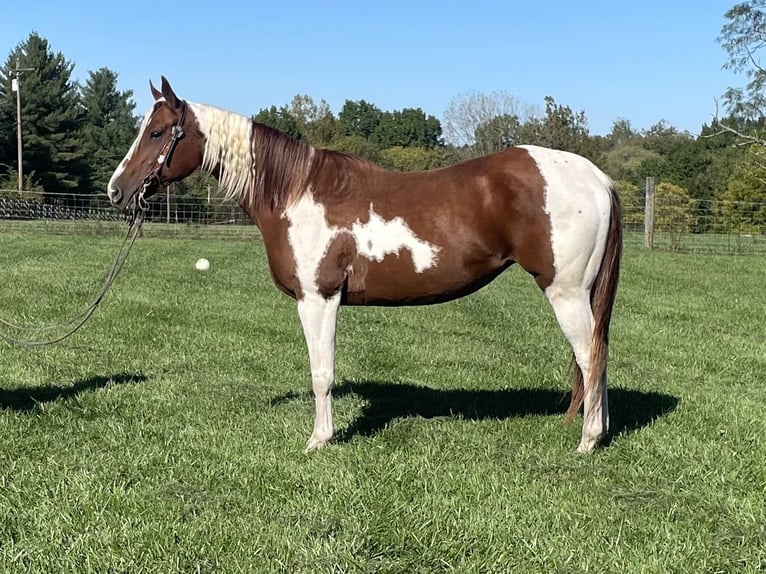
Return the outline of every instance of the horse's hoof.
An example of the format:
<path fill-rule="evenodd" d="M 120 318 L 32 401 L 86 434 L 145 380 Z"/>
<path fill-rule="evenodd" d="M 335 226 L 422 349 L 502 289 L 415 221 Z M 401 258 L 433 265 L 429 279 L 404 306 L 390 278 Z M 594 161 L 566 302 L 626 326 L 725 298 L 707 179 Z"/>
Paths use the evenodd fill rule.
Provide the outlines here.
<path fill-rule="evenodd" d="M 315 450 L 323 448 L 328 442 L 328 440 L 324 440 L 318 439 L 312 436 L 309 440 L 303 454 L 307 454 Z"/>
<path fill-rule="evenodd" d="M 583 437 L 576 451 L 581 454 L 589 454 L 593 452 L 599 443 L 599 439 L 595 438 L 587 438 Z"/>

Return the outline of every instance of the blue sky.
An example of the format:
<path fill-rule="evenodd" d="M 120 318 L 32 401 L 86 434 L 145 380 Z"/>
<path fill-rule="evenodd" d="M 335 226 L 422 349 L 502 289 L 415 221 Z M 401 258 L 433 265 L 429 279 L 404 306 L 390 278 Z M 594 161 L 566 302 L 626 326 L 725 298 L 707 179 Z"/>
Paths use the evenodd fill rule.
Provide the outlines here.
<path fill-rule="evenodd" d="M 119 73 L 119 88 L 133 90 L 138 112 L 143 114 L 152 102 L 147 83 L 165 74 L 180 96 L 249 115 L 264 107 L 287 104 L 297 94 L 309 94 L 316 102 L 324 98 L 336 114 L 346 99 L 364 99 L 385 110 L 418 107 L 440 119 L 452 100 L 468 92 L 505 90 L 526 104 L 543 108 L 547 94 L 576 111 L 585 110 L 591 134 L 607 134 L 616 118 L 627 118 L 637 130 L 647 128 L 663 118 L 679 129 L 696 133 L 715 114 L 715 102 L 728 86 L 744 84 L 745 79 L 721 68 L 726 55 L 715 39 L 734 0 L 546 1 L 533 2 L 510 0 L 431 1 L 298 0 L 269 2 L 238 0 L 169 2 L 164 0 L 120 2 L 75 0 L 22 0 L 4 6 L 0 45 L 1 60 L 34 30 L 75 64 L 74 79 L 85 80 L 88 71 L 107 67 Z"/>

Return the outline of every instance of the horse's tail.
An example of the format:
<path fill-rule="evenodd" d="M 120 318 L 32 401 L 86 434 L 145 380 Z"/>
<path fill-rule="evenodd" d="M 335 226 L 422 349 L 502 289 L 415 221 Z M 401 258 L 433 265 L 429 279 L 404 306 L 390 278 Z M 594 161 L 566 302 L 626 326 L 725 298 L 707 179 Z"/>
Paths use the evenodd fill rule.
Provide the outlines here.
<path fill-rule="evenodd" d="M 610 221 L 605 250 L 598 273 L 592 286 L 590 298 L 594 321 L 593 339 L 590 351 L 591 376 L 589 381 L 583 381 L 583 375 L 573 356 L 571 368 L 572 374 L 572 391 L 570 403 L 565 416 L 566 422 L 571 422 L 582 406 L 584 401 L 586 383 L 589 389 L 600 383 L 605 375 L 608 356 L 609 327 L 618 284 L 622 245 L 622 230 L 621 207 L 619 199 L 612 183 L 610 190 L 611 204 Z"/>

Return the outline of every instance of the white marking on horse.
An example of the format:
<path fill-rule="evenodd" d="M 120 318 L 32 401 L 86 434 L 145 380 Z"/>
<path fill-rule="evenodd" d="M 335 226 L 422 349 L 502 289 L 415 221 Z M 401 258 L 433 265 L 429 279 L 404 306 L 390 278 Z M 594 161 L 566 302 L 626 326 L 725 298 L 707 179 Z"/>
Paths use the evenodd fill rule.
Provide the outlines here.
<path fill-rule="evenodd" d="M 404 249 L 410 249 L 416 273 L 421 273 L 435 265 L 439 248 L 417 237 L 401 217 L 396 217 L 386 222 L 381 216 L 374 212 L 373 205 L 370 204 L 369 219 L 364 225 L 358 221 L 353 224 L 351 230 L 355 238 L 359 254 L 379 262 L 383 260 L 386 255 L 393 254 L 397 255 Z"/>
<path fill-rule="evenodd" d="M 298 311 L 307 343 L 315 402 L 315 417 L 314 428 L 307 445 L 306 452 L 324 446 L 333 435 L 332 404 L 331 394 L 334 378 L 335 337 L 338 307 L 340 303 L 341 294 L 339 292 L 327 299 L 316 293 L 307 293 L 298 303 Z"/>
<path fill-rule="evenodd" d="M 572 153 L 535 146 L 520 146 L 526 150 L 535 162 L 545 182 L 545 211 L 550 218 L 552 250 L 556 275 L 553 283 L 560 284 L 565 283 L 569 287 L 592 285 L 603 257 L 610 220 L 612 181 L 587 159 Z M 563 262 L 568 262 L 568 266 L 563 268 Z M 587 246 L 596 246 L 592 250 Z M 594 194 L 594 190 L 602 191 Z"/>
<path fill-rule="evenodd" d="M 291 222 L 288 231 L 288 240 L 292 248 L 296 267 L 296 274 L 302 289 L 307 292 L 318 292 L 317 271 L 332 241 L 341 233 L 351 233 L 355 240 L 358 254 L 380 263 L 387 255 L 397 255 L 404 249 L 410 249 L 415 270 L 419 274 L 436 265 L 439 248 L 419 238 L 400 216 L 386 222 L 370 205 L 369 219 L 365 224 L 357 220 L 350 229 L 329 225 L 326 218 L 324 205 L 315 201 L 309 191 L 284 212 L 283 216 Z"/>
<path fill-rule="evenodd" d="M 590 300 L 590 293 L 605 252 L 611 212 L 612 181 L 586 158 L 567 152 L 532 146 L 519 146 L 525 148 L 536 164 L 545 184 L 545 211 L 549 217 L 551 229 L 551 246 L 554 260 L 555 276 L 545 292 L 563 332 L 569 341 L 586 382 L 582 436 L 578 451 L 590 453 L 609 427 L 606 375 L 594 384 L 587 384 L 592 375 L 591 361 L 594 321 Z"/>
<path fill-rule="evenodd" d="M 302 289 L 309 292 L 317 292 L 317 270 L 329 246 L 340 230 L 337 226 L 329 226 L 326 220 L 324 205 L 315 201 L 309 192 L 287 209 L 283 216 L 291 222 L 288 231 L 288 240 L 291 245 L 296 266 L 296 274 Z"/>

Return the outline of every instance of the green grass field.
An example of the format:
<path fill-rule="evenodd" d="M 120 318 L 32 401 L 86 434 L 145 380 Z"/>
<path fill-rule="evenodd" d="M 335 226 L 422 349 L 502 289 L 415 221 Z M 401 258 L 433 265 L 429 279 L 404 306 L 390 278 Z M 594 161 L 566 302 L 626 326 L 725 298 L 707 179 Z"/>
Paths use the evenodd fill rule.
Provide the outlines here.
<path fill-rule="evenodd" d="M 482 291 L 458 302 L 426 308 L 342 308 L 338 331 L 335 403 L 336 442 L 322 451 L 302 454 L 314 419 L 307 354 L 293 302 L 273 288 L 259 241 L 160 239 L 146 233 L 94 319 L 70 341 L 55 347 L 33 350 L 0 345 L 0 572 L 306 572 L 763 572 L 766 563 L 766 257 L 652 253 L 628 246 L 612 329 L 610 393 L 613 433 L 608 445 L 589 457 L 575 454 L 581 424 L 563 425 L 569 350 L 544 297 L 521 269 L 512 269 Z M 16 228 L 0 233 L 0 318 L 43 324 L 72 315 L 95 295 L 119 245 L 119 238 L 28 233 Z M 197 257 L 210 258 L 213 269 L 204 275 L 193 270 Z"/>

